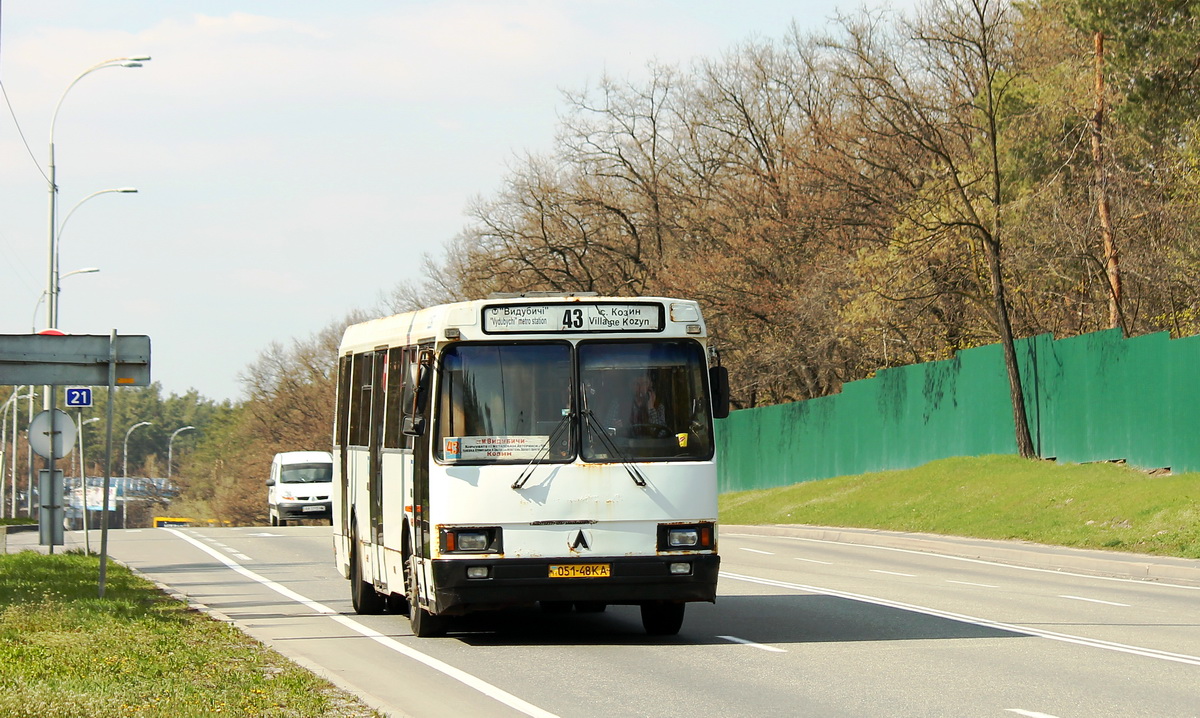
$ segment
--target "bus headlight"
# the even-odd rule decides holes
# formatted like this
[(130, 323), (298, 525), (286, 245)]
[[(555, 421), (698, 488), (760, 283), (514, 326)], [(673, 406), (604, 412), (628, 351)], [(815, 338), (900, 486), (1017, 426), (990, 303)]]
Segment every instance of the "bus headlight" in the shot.
[(464, 551), (482, 551), (486, 550), (489, 544), (489, 538), (487, 534), (483, 532), (464, 532), (457, 532), (457, 550)]
[(440, 527), (440, 548), (443, 553), (501, 553), (501, 531), (499, 527), (491, 527), (481, 528), (477, 527), (463, 528)]
[(664, 552), (696, 550), (705, 551), (714, 550), (716, 546), (715, 531), (715, 526), (713, 522), (700, 522), (684, 524), (659, 524), (658, 528), (657, 543), (658, 550)]
[(668, 545), (673, 548), (690, 548), (696, 546), (699, 541), (699, 531), (695, 527), (683, 529), (670, 529), (668, 532)]

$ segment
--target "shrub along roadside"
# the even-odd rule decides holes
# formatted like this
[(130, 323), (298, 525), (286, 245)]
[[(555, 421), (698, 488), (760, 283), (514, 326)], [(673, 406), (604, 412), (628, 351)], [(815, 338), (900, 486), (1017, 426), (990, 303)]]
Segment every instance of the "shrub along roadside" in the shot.
[(209, 716), (214, 715), (323, 717), (380, 716), (352, 697), (228, 625), (212, 619), (167, 596), (120, 565), (109, 563), (106, 598), (97, 598), (98, 558), (75, 553), (49, 555), (24, 552), (0, 556), (0, 715), (13, 718), (120, 716)]
[(1200, 473), (1158, 477), (1116, 464), (1064, 465), (1009, 456), (942, 459), (913, 469), (833, 478), (767, 490), (727, 493), (720, 497), (720, 520), (727, 524), (802, 524), (887, 529), (993, 539), (1017, 539), (1052, 545), (1115, 550), (1200, 559)]

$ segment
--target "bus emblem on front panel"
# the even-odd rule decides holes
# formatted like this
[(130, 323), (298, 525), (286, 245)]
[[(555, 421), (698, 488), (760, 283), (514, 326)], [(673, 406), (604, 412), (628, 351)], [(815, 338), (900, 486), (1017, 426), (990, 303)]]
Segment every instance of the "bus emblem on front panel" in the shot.
[(579, 530), (570, 546), (571, 551), (590, 550), (590, 546), (586, 537), (583, 531)]

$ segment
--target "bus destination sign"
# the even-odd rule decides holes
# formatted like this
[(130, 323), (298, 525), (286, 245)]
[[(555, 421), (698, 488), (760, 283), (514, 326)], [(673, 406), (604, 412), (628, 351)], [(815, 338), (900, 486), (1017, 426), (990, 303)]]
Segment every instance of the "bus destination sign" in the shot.
[(485, 307), (483, 311), (483, 328), (486, 333), (538, 333), (633, 332), (661, 332), (664, 328), (664, 313), (661, 305), (638, 303), (597, 303), (593, 304), (575, 303), (567, 304), (557, 303), (553, 304), (528, 304)]

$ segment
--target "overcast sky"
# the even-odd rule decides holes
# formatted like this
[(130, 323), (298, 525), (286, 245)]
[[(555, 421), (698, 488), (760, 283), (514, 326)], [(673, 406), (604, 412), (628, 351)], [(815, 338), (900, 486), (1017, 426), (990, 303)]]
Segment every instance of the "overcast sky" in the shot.
[[(76, 207), (61, 232), (61, 274), (93, 266), (101, 272), (66, 277), (61, 284), (59, 328), (74, 334), (149, 334), (152, 342), (152, 376), (170, 395), (193, 389), (214, 400), (243, 398), (238, 376), (270, 342), (304, 339), (354, 309), (373, 307), (402, 280), (419, 279), (420, 257), (460, 232), (470, 199), (494, 194), (515, 155), (550, 150), (562, 104), (560, 91), (592, 86), (603, 73), (637, 80), (648, 62), (681, 63), (718, 55), (749, 39), (781, 39), (793, 19), (804, 29), (819, 30), (838, 8), (854, 10), (858, 0), (358, 0), (338, 3), (295, 0), (181, 2), (170, 0), (0, 0), (0, 75), (13, 113), (0, 102), (0, 335), (46, 328), (45, 304), (33, 314), (48, 281), (48, 151), (54, 106), (76, 75), (109, 58), (150, 55), (143, 68), (109, 68), (89, 74), (66, 95), (54, 126), (60, 221)], [(139, 194), (103, 194), (77, 205), (94, 191), (135, 186)]]

